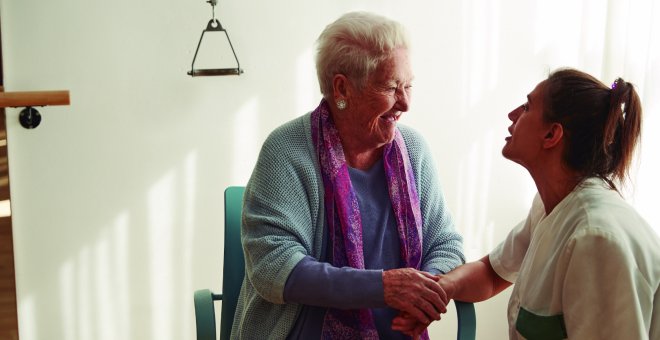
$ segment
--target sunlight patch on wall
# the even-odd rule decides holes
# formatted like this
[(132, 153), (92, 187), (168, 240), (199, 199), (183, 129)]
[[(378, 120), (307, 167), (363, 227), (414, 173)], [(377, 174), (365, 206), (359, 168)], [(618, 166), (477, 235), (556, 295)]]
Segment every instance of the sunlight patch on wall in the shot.
[[(59, 299), (61, 303), (60, 315), (64, 338), (72, 340), (93, 338), (102, 340), (129, 339), (128, 332), (130, 325), (130, 316), (128, 292), (128, 217), (127, 213), (120, 213), (117, 218), (111, 230), (105, 230), (91, 250), (87, 246), (80, 250), (76, 258), (65, 261), (59, 269)], [(97, 318), (91, 320), (92, 315)]]
[(318, 104), (317, 101), (320, 97), (320, 92), (316, 73), (313, 49), (310, 47), (301, 53), (296, 62), (296, 92), (296, 105), (291, 117), (298, 117), (310, 111)]
[(233, 153), (233, 160), (227, 163), (231, 165), (232, 173), (231, 182), (242, 185), (246, 184), (251, 174), (255, 163), (256, 157), (249, 157), (252, 155), (257, 155), (259, 151), (260, 141), (258, 137), (259, 129), (258, 113), (259, 103), (258, 98), (252, 98), (241, 107), (236, 114), (233, 128), (234, 134), (234, 140), (232, 144), (234, 148)]
[(25, 296), (20, 299), (18, 306), (19, 325), (20, 331), (20, 336), (21, 340), (37, 340), (41, 338), (39, 338), (38, 327), (39, 321), (36, 316), (36, 311), (35, 300), (34, 296)]
[[(584, 18), (593, 15), (600, 15), (601, 11), (589, 12), (589, 6), (580, 1), (560, 0), (551, 2), (545, 1), (535, 1), (535, 13), (532, 18), (533, 26), (533, 46), (534, 57), (539, 66), (543, 65), (547, 69), (543, 70), (545, 74), (557, 67), (569, 66), (577, 67), (586, 71), (594, 61), (586, 59), (583, 54), (586, 43), (582, 42), (587, 25), (591, 25), (591, 20), (587, 23)], [(600, 63), (601, 55), (595, 62)], [(597, 39), (603, 39), (602, 33)], [(601, 2), (601, 6), (607, 5)]]
[[(631, 203), (637, 208), (641, 214), (656, 232), (660, 235), (660, 224), (652, 222), (655, 221), (660, 221), (660, 211), (657, 207), (657, 194), (659, 189), (658, 185), (657, 174), (660, 173), (660, 160), (654, 147), (660, 144), (660, 139), (657, 134), (643, 131), (640, 152), (635, 164), (634, 177), (633, 183), (634, 187)], [(656, 130), (660, 127), (660, 119), (656, 116), (650, 116), (645, 117), (644, 123), (646, 127), (645, 131)], [(658, 112), (654, 111), (646, 110), (646, 112)]]
[(69, 339), (76, 340), (76, 320), (75, 303), (76, 299), (75, 290), (75, 266), (72, 260), (68, 260), (60, 267), (59, 274), (60, 296), (60, 302), (61, 310), (60, 312), (61, 322), (65, 339)]
[(76, 322), (78, 326), (77, 333), (79, 339), (91, 339), (95, 338), (94, 330), (94, 321), (92, 318), (95, 314), (95, 304), (92, 297), (93, 293), (91, 287), (92, 278), (91, 277), (91, 250), (87, 247), (83, 247), (79, 253), (77, 258), (76, 275)]
[(620, 76), (626, 61), (625, 59), (626, 53), (624, 46), (627, 44), (627, 29), (626, 18), (628, 17), (629, 5), (623, 1), (609, 1), (607, 8), (607, 30), (605, 35), (606, 39), (604, 54), (605, 55), (603, 76), (612, 80), (616, 77)]
[(173, 235), (175, 206), (174, 183), (175, 177), (174, 172), (171, 171), (160, 178), (148, 192), (148, 224), (149, 254), (150, 258), (149, 269), (151, 304), (151, 330), (152, 338), (164, 340), (173, 339), (172, 328), (175, 322), (172, 309), (175, 304), (171, 301), (164, 304), (162, 300), (172, 296), (174, 279), (173, 266), (174, 260)]
[[(189, 296), (194, 290), (192, 283), (193, 273), (193, 258), (195, 215), (195, 208), (197, 204), (195, 200), (196, 194), (198, 156), (197, 151), (193, 150), (185, 158), (183, 162), (182, 181), (183, 186), (181, 203), (183, 216), (182, 227), (182, 254), (183, 266), (181, 274), (183, 281), (180, 292), (181, 296)], [(181, 308), (179, 312), (179, 320), (183, 320), (180, 337), (182, 339), (193, 333), (193, 327), (189, 313), (190, 313), (190, 308)]]
[(653, 223), (653, 221), (660, 221), (660, 212), (657, 208), (656, 197), (659, 189), (657, 175), (660, 171), (660, 161), (657, 156), (656, 146), (660, 144), (660, 138), (657, 133), (660, 128), (660, 120), (656, 114), (660, 108), (660, 80), (657, 76), (660, 71), (660, 42), (657, 38), (660, 33), (660, 23), (651, 19), (660, 17), (660, 7), (657, 2), (646, 0), (630, 4), (630, 16), (637, 20), (629, 20), (630, 24), (626, 32), (626, 37), (629, 42), (625, 50), (625, 56), (626, 66), (624, 79), (634, 84), (642, 102), (643, 112), (643, 125), (642, 138), (637, 161), (636, 177), (633, 204), (660, 236), (660, 223)]
[(625, 59), (626, 65), (624, 77), (628, 78), (639, 85), (640, 95), (643, 95), (644, 91), (645, 78), (648, 76), (657, 77), (657, 74), (649, 73), (649, 56), (653, 48), (653, 40), (657, 40), (658, 36), (651, 36), (653, 21), (651, 8), (653, 7), (652, 1), (648, 0), (643, 0), (630, 5), (629, 10), (629, 18), (636, 18), (628, 21), (626, 38), (627, 44), (619, 51), (625, 54)]
[[(457, 188), (457, 208), (455, 213), (457, 230), (464, 236), (464, 247), (467, 261), (477, 260), (490, 251), (502, 241), (503, 237), (513, 225), (519, 221), (518, 217), (511, 218), (510, 214), (517, 211), (521, 212), (520, 220), (524, 217), (524, 213), (529, 207), (536, 192), (536, 188), (526, 172), (521, 172), (519, 180), (515, 180), (515, 192), (505, 191), (512, 187), (502, 182), (508, 179), (497, 177), (502, 175), (493, 165), (494, 157), (501, 157), (499, 150), (501, 143), (500, 134), (488, 129), (480, 138), (473, 142), (458, 163)], [(501, 211), (502, 207), (506, 208), (506, 212)]]
[(469, 109), (476, 106), (486, 97), (486, 93), (493, 90), (497, 86), (499, 63), (499, 38), (501, 25), (499, 21), (499, 3), (494, 1), (475, 4), (465, 1), (463, 10), (465, 22), (469, 27), (462, 29), (465, 34), (465, 41), (463, 54), (468, 62), (462, 64), (463, 73), (467, 75), (464, 79), (468, 82), (463, 87), (467, 94), (467, 101)]
[(115, 333), (115, 327), (116, 321), (113, 317), (117, 314), (112, 285), (112, 274), (111, 276), (109, 241), (105, 230), (100, 239), (94, 247), (93, 265), (94, 289), (93, 293), (94, 307), (98, 313), (94, 313), (97, 319), (95, 323), (98, 327), (94, 330), (96, 335), (95, 338), (101, 340), (107, 340), (118, 339)]
[[(532, 37), (534, 37), (534, 54), (538, 55), (546, 48), (551, 45), (555, 37), (566, 36), (566, 31), (572, 27), (561, 23), (556, 20), (565, 16), (567, 11), (575, 10), (575, 5), (571, 6), (571, 1), (562, 0), (550, 2), (537, 0), (535, 2), (534, 24)], [(561, 2), (564, 5), (557, 5)]]
[(113, 296), (113, 300), (115, 305), (115, 311), (119, 316), (114, 323), (116, 339), (129, 339), (129, 333), (132, 318), (130, 306), (130, 301), (129, 268), (130, 264), (129, 247), (129, 216), (127, 212), (121, 212), (115, 220), (112, 231), (113, 235), (113, 252), (110, 257), (113, 263), (112, 282), (113, 282), (112, 291), (108, 293)]
[[(582, 70), (595, 76), (599, 76), (603, 69), (604, 58), (607, 56), (604, 54), (606, 42), (604, 38), (604, 33), (607, 28), (607, 14), (608, 6), (603, 4), (602, 0), (588, 0), (583, 2), (582, 14), (582, 25), (580, 28), (580, 41), (579, 46), (580, 50), (579, 57), (579, 66)], [(588, 16), (583, 14), (588, 12)]]
[(129, 264), (128, 249), (128, 216), (125, 212), (118, 215), (112, 229), (104, 230), (94, 248), (94, 269), (95, 285), (94, 298), (97, 309), (97, 322), (98, 328), (94, 332), (98, 334), (97, 339), (111, 340), (118, 339), (128, 339), (130, 312), (128, 293), (128, 268)]
[(494, 135), (490, 132), (482, 139), (473, 143), (466, 155), (460, 162), (458, 180), (458, 207), (456, 221), (464, 238), (464, 245), (467, 261), (476, 260), (491, 249), (493, 244), (494, 226), (489, 220), (487, 209), (489, 204), (489, 198), (492, 175), (491, 155), (494, 153), (492, 140)]

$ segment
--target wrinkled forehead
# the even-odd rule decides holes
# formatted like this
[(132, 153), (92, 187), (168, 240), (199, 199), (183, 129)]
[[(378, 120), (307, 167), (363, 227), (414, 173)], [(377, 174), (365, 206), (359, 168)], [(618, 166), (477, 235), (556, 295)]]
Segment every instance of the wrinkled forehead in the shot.
[(369, 81), (377, 81), (394, 80), (398, 82), (411, 82), (414, 77), (410, 61), (408, 50), (404, 48), (397, 48), (390, 53), (386, 58), (382, 60), (374, 71), (369, 77)]

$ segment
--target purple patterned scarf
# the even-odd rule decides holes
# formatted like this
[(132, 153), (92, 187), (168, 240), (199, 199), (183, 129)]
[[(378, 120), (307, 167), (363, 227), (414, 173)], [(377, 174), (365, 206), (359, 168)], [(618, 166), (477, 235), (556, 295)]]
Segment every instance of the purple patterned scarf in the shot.
[[(347, 266), (359, 269), (365, 269), (362, 239), (362, 226), (357, 197), (351, 183), (339, 134), (330, 116), (327, 102), (323, 99), (319, 106), (311, 114), (312, 136), (315, 148), (318, 155), (323, 179), (325, 208), (332, 245), (331, 264), (337, 267)], [(395, 216), (401, 248), (400, 253), (403, 267), (420, 268), (422, 247), (421, 231), (422, 225), (419, 197), (416, 190), (416, 184), (406, 147), (401, 134), (397, 128), (394, 140), (383, 148), (383, 161), (389, 189), (389, 194)], [(323, 323), (322, 339), (378, 339), (378, 335), (370, 309), (349, 310), (328, 309)], [(421, 339), (429, 339), (426, 330)]]

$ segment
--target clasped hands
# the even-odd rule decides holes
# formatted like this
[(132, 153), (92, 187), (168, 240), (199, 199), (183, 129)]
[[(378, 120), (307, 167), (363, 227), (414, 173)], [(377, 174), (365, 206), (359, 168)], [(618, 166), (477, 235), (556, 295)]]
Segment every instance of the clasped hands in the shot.
[(400, 311), (399, 315), (392, 321), (392, 329), (416, 338), (425, 330), (432, 321), (439, 320), (442, 313), (446, 313), (446, 307), (453, 294), (453, 289), (441, 275), (435, 276), (429, 273), (410, 268), (402, 268), (383, 271), (384, 300), (387, 305)]

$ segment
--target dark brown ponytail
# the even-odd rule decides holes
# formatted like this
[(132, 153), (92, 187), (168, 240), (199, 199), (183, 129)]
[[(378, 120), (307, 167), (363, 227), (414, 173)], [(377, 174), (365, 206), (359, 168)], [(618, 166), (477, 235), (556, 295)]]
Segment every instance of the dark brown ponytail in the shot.
[(641, 137), (642, 110), (639, 98), (632, 84), (629, 83), (618, 77), (612, 85), (610, 107), (606, 121), (604, 134), (605, 138), (603, 147), (612, 158), (612, 167), (611, 171), (613, 178), (621, 182), (625, 181), (634, 154), (635, 148)]
[(641, 135), (642, 114), (640, 101), (633, 85), (619, 78), (609, 87), (586, 73), (572, 69), (560, 69), (550, 74), (545, 83), (544, 112), (544, 119), (549, 122), (557, 122), (563, 126), (566, 143), (563, 159), (566, 165), (579, 173), (582, 179), (589, 177), (599, 177), (607, 181), (613, 189), (617, 189), (614, 181), (621, 183), (625, 182), (635, 149)]

